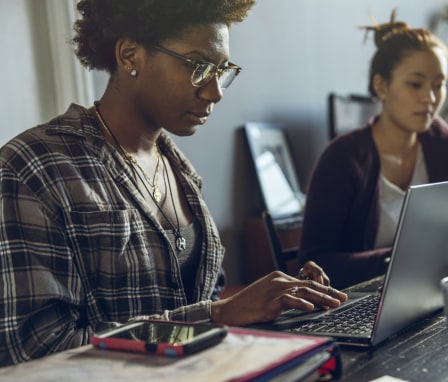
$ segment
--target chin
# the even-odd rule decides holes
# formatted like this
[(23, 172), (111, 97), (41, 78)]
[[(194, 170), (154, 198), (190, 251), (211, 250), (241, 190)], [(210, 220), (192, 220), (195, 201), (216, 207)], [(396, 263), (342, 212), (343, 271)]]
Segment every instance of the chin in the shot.
[(429, 118), (425, 121), (421, 121), (418, 123), (414, 125), (413, 130), (418, 133), (421, 133), (427, 131), (430, 127), (434, 120), (434, 118)]
[(423, 126), (416, 128), (415, 131), (417, 133), (422, 133), (428, 130), (429, 130), (430, 127), (432, 122), (431, 122), (427, 124), (426, 124)]
[(192, 127), (186, 131), (186, 135), (192, 135), (196, 133), (198, 131), (199, 127), (200, 126), (196, 125)]
[(180, 132), (181, 135), (186, 136), (190, 136), (196, 133), (199, 128), (198, 124), (184, 129), (181, 131)]
[(177, 136), (184, 136), (186, 137), (195, 134), (199, 127), (200, 126), (196, 125), (194, 126), (190, 126), (186, 128), (180, 129), (167, 130), (171, 133)]

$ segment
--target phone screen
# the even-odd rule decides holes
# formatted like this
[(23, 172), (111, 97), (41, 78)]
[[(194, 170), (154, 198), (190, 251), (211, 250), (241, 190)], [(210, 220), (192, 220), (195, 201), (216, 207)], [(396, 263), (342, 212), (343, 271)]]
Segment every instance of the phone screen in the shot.
[(214, 345), (221, 341), (227, 335), (227, 327), (220, 325), (165, 321), (148, 321), (146, 320), (128, 323), (118, 328), (107, 331), (102, 333), (94, 334), (91, 339), (92, 344), (102, 349), (120, 350), (131, 351), (156, 353), (158, 354), (179, 356), (194, 353)]
[(196, 337), (211, 330), (213, 327), (202, 325), (182, 324), (184, 323), (175, 324), (168, 322), (139, 322), (127, 327), (127, 330), (114, 333), (113, 337), (118, 338), (142, 341), (148, 343), (159, 343), (176, 344), (187, 343)]

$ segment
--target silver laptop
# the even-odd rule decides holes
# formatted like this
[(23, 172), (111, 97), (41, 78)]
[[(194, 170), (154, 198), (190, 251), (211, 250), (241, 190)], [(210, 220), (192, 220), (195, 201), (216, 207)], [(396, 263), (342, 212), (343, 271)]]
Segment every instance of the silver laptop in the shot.
[[(271, 325), (271, 329), (292, 331), (300, 333), (310, 333), (334, 337), (339, 343), (360, 346), (374, 346), (397, 334), (426, 317), (443, 309), (443, 300), (440, 288), (440, 279), (448, 275), (448, 182), (410, 186), (406, 194), (401, 213), (387, 273), (372, 282), (381, 282), (374, 292), (351, 292), (349, 301), (339, 308), (324, 312), (302, 313), (298, 311), (289, 311), (282, 315)], [(354, 309), (363, 304), (374, 304), (373, 315), (370, 320)], [(365, 321), (359, 330), (354, 326), (348, 329), (345, 326), (352, 315)], [(338, 319), (342, 321), (333, 327), (334, 321)]]

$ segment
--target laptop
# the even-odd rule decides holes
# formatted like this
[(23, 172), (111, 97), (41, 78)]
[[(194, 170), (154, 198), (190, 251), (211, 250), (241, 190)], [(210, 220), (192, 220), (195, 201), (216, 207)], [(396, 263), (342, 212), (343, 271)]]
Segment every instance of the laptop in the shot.
[(265, 207), (277, 228), (284, 226), (293, 226), (298, 224), (302, 221), (305, 197), (300, 188), (296, 175), (295, 167), (291, 157), (290, 151), (283, 124), (260, 122), (249, 122), (244, 125), (244, 129)]
[[(371, 347), (385, 341), (426, 317), (439, 312), (443, 309), (443, 299), (440, 288), (440, 280), (448, 274), (448, 182), (410, 186), (406, 192), (387, 272), (384, 276), (374, 279), (367, 292), (359, 291), (349, 292), (349, 300), (340, 307), (327, 311), (317, 310), (311, 313), (294, 310), (285, 311), (275, 322), (269, 324), (269, 329), (291, 331), (299, 333), (330, 336), (340, 343), (355, 346)], [(364, 320), (362, 329), (353, 328), (348, 329), (344, 327), (350, 316)], [(373, 303), (373, 315), (368, 319), (355, 310), (361, 306)], [(333, 324), (340, 319), (340, 323), (329, 329), (329, 323)]]

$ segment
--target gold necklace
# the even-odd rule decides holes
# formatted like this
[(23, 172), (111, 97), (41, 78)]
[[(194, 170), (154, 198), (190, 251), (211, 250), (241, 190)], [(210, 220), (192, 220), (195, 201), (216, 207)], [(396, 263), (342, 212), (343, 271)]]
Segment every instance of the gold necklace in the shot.
[(152, 189), (152, 193), (153, 199), (159, 204), (162, 198), (162, 194), (158, 185), (159, 172), (160, 162), (160, 153), (158, 147), (156, 143), (154, 143), (154, 148), (156, 151), (157, 160), (156, 167), (153, 177), (152, 182), (151, 181), (148, 174), (145, 172), (138, 162), (134, 155), (128, 152), (123, 148), (123, 150), (126, 154), (128, 160), (132, 162), (139, 170)]
[(156, 168), (153, 176), (152, 183), (149, 176), (143, 169), (139, 163), (134, 155), (130, 153), (121, 145), (105, 122), (102, 116), (99, 112), (97, 104), (95, 103), (94, 111), (103, 128), (109, 135), (114, 141), (117, 146), (119, 147), (120, 151), (126, 160), (139, 170), (152, 189), (152, 196), (154, 201), (158, 204), (162, 198), (162, 194), (158, 184), (160, 161), (161, 156), (156, 143), (154, 143), (154, 148), (156, 152), (157, 159)]

